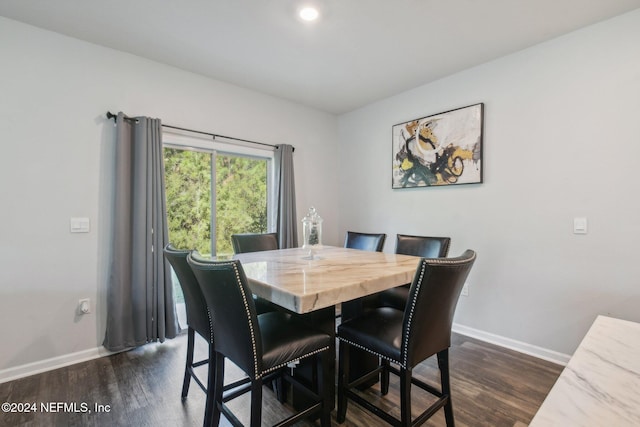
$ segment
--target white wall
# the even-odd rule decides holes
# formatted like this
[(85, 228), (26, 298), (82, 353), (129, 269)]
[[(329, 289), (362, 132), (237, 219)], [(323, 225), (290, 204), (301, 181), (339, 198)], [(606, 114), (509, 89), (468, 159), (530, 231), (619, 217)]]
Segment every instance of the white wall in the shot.
[[(389, 233), (385, 251), (394, 251), (395, 233), (452, 236), (451, 256), (471, 247), (479, 254), (470, 278), (470, 294), (460, 300), (455, 320), (458, 324), (565, 354), (572, 353), (598, 313), (640, 322), (640, 264), (637, 260), (640, 225), (640, 9), (633, 12), (398, 95), (340, 117), (341, 233), (348, 229)], [(485, 103), (484, 160), (485, 183), (441, 188), (391, 190), (391, 127), (395, 124), (479, 102)], [(572, 234), (573, 217), (587, 216), (590, 230), (586, 236)]]
[[(64, 362), (69, 354), (91, 355), (102, 343), (106, 316), (104, 299), (110, 235), (114, 126), (104, 117), (107, 110), (161, 118), (164, 123), (274, 144), (287, 143), (296, 146), (295, 157), (298, 215), (301, 219), (310, 205), (314, 204), (330, 224), (337, 224), (337, 165), (335, 161), (337, 146), (337, 120), (335, 116), (216, 81), (160, 64), (42, 30), (0, 17), (0, 137), (3, 143), (0, 158), (0, 317), (0, 378), (12, 376), (12, 368), (36, 363), (24, 369), (39, 369), (55, 358), (51, 363)], [(92, 231), (87, 234), (69, 234), (69, 217), (90, 217)], [(78, 298), (92, 298), (93, 314), (80, 317), (75, 315)], [(327, 241), (338, 241), (337, 227), (325, 230)]]

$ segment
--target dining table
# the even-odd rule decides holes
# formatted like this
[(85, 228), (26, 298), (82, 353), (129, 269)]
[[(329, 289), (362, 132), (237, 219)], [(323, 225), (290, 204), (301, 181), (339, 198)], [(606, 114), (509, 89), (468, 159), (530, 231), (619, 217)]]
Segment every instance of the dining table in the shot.
[[(313, 247), (313, 249), (294, 248), (236, 254), (234, 258), (240, 260), (251, 289), (254, 294), (275, 304), (299, 316), (310, 325), (321, 329), (326, 333), (335, 338), (337, 308), (341, 307), (342, 322), (359, 314), (361, 307), (359, 303), (363, 297), (412, 282), (421, 257), (329, 246)], [(329, 371), (324, 373), (324, 380), (331, 392), (331, 396), (335, 396), (335, 359), (333, 359)], [(363, 369), (370, 369), (376, 361), (362, 354), (360, 358), (352, 357), (354, 364), (358, 364), (356, 374)], [(331, 351), (335, 354), (335, 340), (333, 338)], [(300, 374), (305, 375), (303, 366)]]

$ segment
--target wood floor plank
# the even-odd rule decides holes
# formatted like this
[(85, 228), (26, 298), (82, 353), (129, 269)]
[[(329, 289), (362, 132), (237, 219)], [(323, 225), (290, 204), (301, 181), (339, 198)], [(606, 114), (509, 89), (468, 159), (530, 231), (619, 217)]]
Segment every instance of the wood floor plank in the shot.
[[(3, 402), (18, 403), (31, 402), (40, 403), (59, 402), (80, 405), (86, 403), (91, 411), (76, 411), (17, 413), (0, 413), (0, 425), (14, 427), (83, 426), (202, 426), (205, 395), (193, 381), (188, 396), (184, 403), (180, 398), (186, 349), (186, 335), (161, 344), (151, 344), (129, 351), (9, 382), (0, 385), (0, 398)], [(464, 336), (453, 334), (450, 355), (452, 396), (456, 423), (459, 427), (523, 427), (529, 423), (562, 370), (561, 366)], [(399, 415), (399, 380), (392, 374), (389, 395), (380, 397), (378, 385), (363, 392), (364, 396), (382, 405), (390, 414)], [(263, 425), (269, 425), (287, 416), (292, 409), (279, 403), (271, 391), (264, 388)], [(386, 424), (350, 401), (344, 427), (376, 427)], [(436, 361), (434, 357), (417, 366), (413, 373), (428, 383), (439, 385), (439, 374)], [(432, 397), (413, 386), (412, 393), (415, 416), (432, 401)], [(248, 423), (249, 395), (230, 403), (241, 421)], [(440, 410), (424, 426), (443, 427), (446, 423)], [(227, 364), (227, 382), (241, 377), (242, 373), (232, 364)], [(195, 358), (206, 358), (207, 347), (203, 340), (197, 340)], [(206, 379), (206, 366), (197, 369), (202, 380)], [(226, 427), (231, 425), (222, 417), (220, 425)], [(300, 422), (300, 426), (319, 425), (311, 422)], [(103, 412), (96, 411), (96, 405), (102, 405)], [(332, 424), (337, 425), (334, 411)]]

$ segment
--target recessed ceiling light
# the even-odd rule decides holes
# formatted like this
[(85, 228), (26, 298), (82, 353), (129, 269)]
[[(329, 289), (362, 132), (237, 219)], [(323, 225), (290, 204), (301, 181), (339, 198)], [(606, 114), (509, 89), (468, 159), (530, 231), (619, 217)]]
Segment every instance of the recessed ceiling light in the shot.
[(305, 7), (300, 10), (299, 14), (300, 18), (306, 21), (313, 21), (317, 19), (319, 15), (319, 14), (318, 10), (312, 7)]

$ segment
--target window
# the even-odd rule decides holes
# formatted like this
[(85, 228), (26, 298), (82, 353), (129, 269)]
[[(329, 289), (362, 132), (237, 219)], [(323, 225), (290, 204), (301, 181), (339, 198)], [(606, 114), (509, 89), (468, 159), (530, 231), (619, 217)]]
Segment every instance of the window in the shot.
[[(232, 255), (231, 235), (237, 233), (263, 233), (269, 231), (268, 199), (270, 194), (273, 152), (222, 143), (196, 137), (165, 132), (163, 136), (164, 148), (166, 197), (169, 240), (176, 248), (195, 249), (203, 255), (224, 258)], [(173, 279), (177, 308), (181, 324), (183, 324), (184, 299), (175, 274)]]

